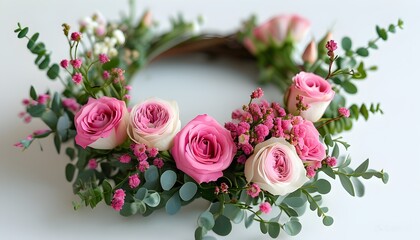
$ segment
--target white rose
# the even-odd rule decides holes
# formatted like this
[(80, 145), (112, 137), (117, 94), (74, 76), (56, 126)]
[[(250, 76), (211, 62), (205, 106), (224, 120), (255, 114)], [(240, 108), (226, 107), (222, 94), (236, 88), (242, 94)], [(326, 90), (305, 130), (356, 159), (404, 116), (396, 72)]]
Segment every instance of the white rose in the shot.
[(259, 185), (261, 189), (265, 190), (275, 195), (285, 195), (296, 190), (309, 180), (306, 175), (306, 171), (301, 160), (296, 152), (295, 147), (281, 138), (274, 138), (274, 137), (261, 143), (257, 144), (254, 150), (254, 154), (249, 157), (246, 162), (244, 171), (247, 181), (255, 183)]
[(123, 45), (125, 41), (125, 37), (122, 31), (118, 29), (116, 29), (115, 31), (114, 29), (112, 36), (113, 34), (113, 37), (117, 40), (118, 44), (122, 45), (122, 43)]
[(157, 98), (150, 98), (134, 106), (131, 110), (129, 124), (127, 130), (129, 136), (135, 143), (143, 143), (150, 147), (155, 147), (162, 151), (169, 150), (172, 146), (174, 137), (179, 131), (181, 127), (181, 123), (179, 117), (179, 112), (177, 103), (174, 101), (167, 101)]

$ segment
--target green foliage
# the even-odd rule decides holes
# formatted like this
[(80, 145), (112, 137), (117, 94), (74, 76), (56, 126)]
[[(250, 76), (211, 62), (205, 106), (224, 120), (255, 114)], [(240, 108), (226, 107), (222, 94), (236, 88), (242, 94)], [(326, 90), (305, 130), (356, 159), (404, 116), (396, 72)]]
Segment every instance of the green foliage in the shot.
[(28, 27), (23, 27), (23, 29), (19, 22), (18, 24), (18, 28), (13, 32), (17, 33), (17, 37), (20, 38), (27, 38), (28, 40), (27, 47), (32, 53), (36, 55), (36, 59), (35, 63), (41, 70), (48, 69), (47, 71), (47, 75), (49, 79), (53, 80), (57, 78), (59, 74), (60, 69), (58, 65), (59, 64), (54, 64), (50, 65), (51, 59), (50, 61), (50, 56), (45, 47), (45, 44), (41, 42), (37, 44), (38, 36), (39, 38), (39, 33), (35, 33), (31, 38), (28, 38), (27, 36), (29, 29)]
[(175, 172), (171, 170), (167, 170), (161, 175), (160, 180), (162, 188), (162, 189), (167, 191), (171, 189), (175, 184), (177, 179), (177, 176)]
[(187, 182), (183, 184), (179, 191), (180, 198), (184, 201), (190, 201), (196, 194), (198, 189), (196, 184), (192, 182)]
[(215, 223), (213, 229), (213, 231), (217, 234), (221, 236), (226, 236), (230, 233), (232, 229), (232, 225), (230, 221), (226, 216), (222, 215), (221, 215), (216, 218)]

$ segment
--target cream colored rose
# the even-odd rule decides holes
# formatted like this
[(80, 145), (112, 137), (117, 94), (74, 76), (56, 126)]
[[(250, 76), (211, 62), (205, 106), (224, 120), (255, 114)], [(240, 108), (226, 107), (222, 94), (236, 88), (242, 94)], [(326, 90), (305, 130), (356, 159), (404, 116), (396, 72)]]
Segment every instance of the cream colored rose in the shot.
[(306, 175), (306, 170), (294, 147), (283, 139), (274, 137), (256, 145), (254, 152), (246, 161), (244, 170), (247, 181), (258, 184), (260, 188), (275, 195), (285, 195), (296, 190), (309, 180)]
[(162, 151), (169, 150), (172, 146), (174, 137), (179, 131), (181, 127), (181, 123), (179, 117), (179, 112), (177, 103), (174, 101), (167, 101), (157, 98), (150, 98), (134, 106), (131, 110), (129, 124), (127, 130), (129, 136), (135, 143), (143, 143), (150, 147), (155, 147)]

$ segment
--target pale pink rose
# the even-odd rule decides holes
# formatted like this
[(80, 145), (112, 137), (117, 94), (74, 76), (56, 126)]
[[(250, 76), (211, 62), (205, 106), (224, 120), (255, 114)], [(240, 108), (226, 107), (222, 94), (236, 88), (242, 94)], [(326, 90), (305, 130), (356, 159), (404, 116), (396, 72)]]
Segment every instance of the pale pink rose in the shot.
[(306, 176), (306, 171), (302, 161), (296, 152), (295, 147), (282, 138), (274, 138), (274, 137), (256, 145), (254, 152), (246, 161), (245, 166), (244, 173), (247, 181), (255, 183), (262, 189), (276, 195), (285, 195), (296, 190), (309, 180)]
[(185, 126), (176, 136), (174, 140), (174, 145), (171, 151), (177, 167), (179, 169), (194, 179), (198, 183), (214, 181), (223, 176), (222, 171), (229, 167), (236, 152), (236, 148), (229, 131), (222, 126), (215, 120), (211, 117), (206, 115), (199, 115)]
[(129, 136), (134, 142), (146, 144), (150, 148), (157, 148), (161, 151), (169, 150), (172, 146), (174, 137), (179, 131), (181, 127), (181, 123), (179, 117), (179, 112), (177, 103), (173, 101), (167, 101), (156, 98), (150, 98), (134, 106), (131, 110), (129, 124), (127, 130)]
[(314, 40), (312, 40), (307, 46), (303, 54), (302, 55), (302, 60), (306, 63), (312, 64), (316, 61), (318, 56), (318, 52), (316, 44)]
[(112, 149), (121, 144), (126, 140), (127, 136), (126, 128), (127, 130), (128, 112), (124, 101), (109, 97), (102, 97), (98, 99), (90, 98), (87, 104), (80, 109), (75, 116), (75, 125), (77, 134), (75, 138), (76, 143), (85, 149), (87, 146), (97, 149)]
[(326, 158), (326, 149), (319, 139), (320, 135), (318, 131), (312, 122), (305, 120), (303, 122), (297, 125), (294, 125), (292, 130), (294, 134), (299, 136), (298, 138), (298, 142), (296, 146), (296, 150), (300, 158), (305, 161), (317, 161), (319, 162)]
[(289, 112), (293, 114), (298, 114), (297, 107), (298, 100), (295, 98), (299, 95), (302, 99), (303, 104), (308, 105), (308, 109), (299, 113), (303, 118), (312, 122), (318, 121), (322, 116), (332, 100), (335, 94), (331, 87), (330, 83), (328, 81), (321, 77), (312, 73), (301, 72), (293, 78), (293, 82), (288, 91), (286, 97), (286, 104)]
[[(281, 44), (288, 38), (294, 42), (298, 42), (302, 40), (308, 31), (310, 26), (310, 22), (306, 19), (298, 15), (280, 15), (272, 18), (258, 26), (253, 30), (253, 35), (256, 41), (260, 42), (264, 45), (268, 45), (272, 42), (277, 44)], [(248, 38), (244, 39), (244, 45), (249, 49), (251, 53), (256, 53), (257, 49), (253, 41)]]

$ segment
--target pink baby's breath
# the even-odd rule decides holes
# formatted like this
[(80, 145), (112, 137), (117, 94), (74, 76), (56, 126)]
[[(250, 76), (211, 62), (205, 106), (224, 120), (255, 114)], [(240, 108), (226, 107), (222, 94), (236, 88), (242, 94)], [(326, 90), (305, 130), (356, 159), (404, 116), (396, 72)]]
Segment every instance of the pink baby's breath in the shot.
[(75, 73), (72, 78), (73, 82), (77, 84), (79, 84), (83, 81), (83, 77), (81, 73)]
[(348, 109), (344, 107), (340, 107), (338, 110), (338, 113), (341, 114), (339, 115), (344, 117), (347, 118), (350, 116), (350, 112), (349, 109)]
[(266, 202), (264, 202), (260, 204), (259, 209), (262, 213), (269, 214), (271, 211), (271, 207), (270, 203)]
[(261, 190), (259, 186), (257, 186), (259, 185), (254, 183), (250, 185), (247, 190), (247, 194), (253, 198), (258, 197)]

